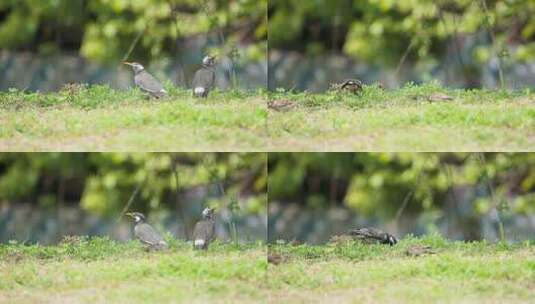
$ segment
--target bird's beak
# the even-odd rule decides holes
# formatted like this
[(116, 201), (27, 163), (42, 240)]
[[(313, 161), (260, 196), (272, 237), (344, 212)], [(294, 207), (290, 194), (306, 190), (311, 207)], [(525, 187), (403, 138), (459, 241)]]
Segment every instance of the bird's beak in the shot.
[(133, 217), (133, 213), (129, 213), (131, 212), (124, 214), (131, 217)]
[(122, 63), (122, 64), (132, 66), (132, 63), (130, 63), (125, 61), (123, 62)]

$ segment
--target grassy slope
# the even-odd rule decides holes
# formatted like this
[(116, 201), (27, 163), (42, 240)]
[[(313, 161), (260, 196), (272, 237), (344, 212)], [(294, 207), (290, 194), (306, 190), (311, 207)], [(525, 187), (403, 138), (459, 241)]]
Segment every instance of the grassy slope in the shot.
[[(434, 235), (422, 239), (406, 238), (393, 247), (382, 245), (363, 245), (359, 243), (350, 243), (321, 246), (307, 246), (273, 245), (269, 250), (286, 257), (287, 261), (277, 266), (271, 264), (268, 269), (270, 281), (268, 281), (272, 299), (276, 301), (290, 301), (298, 303), (314, 303), (327, 301), (341, 303), (434, 303), (438, 301), (445, 303), (526, 303), (535, 298), (535, 244), (524, 244), (512, 246), (477, 243), (448, 242)], [(436, 254), (425, 255), (417, 257), (409, 257), (406, 253), (407, 248), (417, 245), (430, 245), (437, 250)]]
[[(448, 242), (434, 235), (422, 239), (406, 238), (393, 247), (381, 245), (363, 245), (359, 243), (346, 243), (322, 246), (308, 246), (272, 245), (270, 251), (283, 255), (288, 260), (277, 266), (267, 265), (265, 247), (261, 245), (236, 246), (216, 244), (207, 252), (194, 252), (188, 243), (170, 241), (171, 250), (164, 252), (147, 252), (135, 241), (121, 244), (100, 238), (88, 239), (74, 239), (56, 246), (25, 246), (18, 244), (0, 245), (0, 303), (36, 303), (66, 301), (70, 303), (107, 302), (132, 303), (186, 301), (195, 303), (210, 302), (240, 303), (258, 302), (316, 303), (320, 302), (353, 303), (430, 303), (438, 301), (457, 303), (526, 303), (535, 297), (535, 245), (526, 243), (512, 246), (481, 243)], [(437, 250), (436, 254), (409, 258), (404, 251), (413, 245), (430, 245)]]
[(232, 91), (228, 92), (214, 92), (207, 101), (191, 98), (191, 92), (169, 87), (170, 96), (161, 100), (149, 100), (138, 90), (116, 91), (103, 86), (71, 86), (58, 93), (44, 94), (13, 91), (0, 94), (0, 151), (51, 151), (99, 151), (106, 150), (147, 151), (249, 151), (262, 149), (266, 144), (266, 111), (264, 93)]
[[(269, 150), (278, 151), (300, 151), (304, 150), (339, 151), (518, 151), (534, 150), (535, 145), (535, 93), (528, 91), (520, 92), (479, 90), (469, 91), (445, 89), (434, 83), (430, 83), (419, 86), (408, 85), (398, 90), (384, 91), (374, 86), (365, 87), (363, 93), (359, 96), (337, 92), (329, 92), (325, 94), (290, 93), (282, 92), (275, 93), (269, 98), (277, 100), (283, 99), (295, 102), (298, 107), (286, 112), (271, 111), (268, 115), (268, 130), (271, 138)], [(451, 101), (429, 102), (427, 97), (437, 92), (445, 93), (455, 99)]]
[[(163, 100), (148, 100), (137, 90), (117, 91), (101, 86), (73, 86), (58, 93), (44, 94), (13, 91), (0, 93), (0, 151), (100, 151), (104, 150), (127, 151), (356, 151), (533, 151), (535, 144), (535, 94), (530, 91), (518, 92), (477, 90), (473, 91), (449, 90), (431, 83), (420, 86), (409, 85), (398, 90), (384, 91), (369, 85), (360, 96), (331, 92), (325, 94), (291, 93), (274, 93), (269, 97), (276, 100), (285, 99), (295, 102), (297, 107), (287, 112), (267, 111), (265, 103), (268, 97), (264, 92), (214, 92), (208, 100), (192, 99), (190, 92), (168, 86), (170, 97)], [(455, 97), (453, 101), (429, 102), (427, 97), (436, 92), (443, 92)]]
[(166, 252), (146, 252), (136, 241), (120, 244), (104, 239), (76, 240), (53, 247), (10, 245), (0, 245), (0, 303), (44, 303), (49, 302), (80, 303), (145, 303), (185, 301), (199, 303), (205, 301), (244, 303), (264, 300), (268, 295), (264, 287), (267, 267), (265, 246), (253, 245), (236, 247), (229, 245), (214, 244), (207, 252), (196, 252), (187, 244), (175, 241), (171, 243), (171, 249)]

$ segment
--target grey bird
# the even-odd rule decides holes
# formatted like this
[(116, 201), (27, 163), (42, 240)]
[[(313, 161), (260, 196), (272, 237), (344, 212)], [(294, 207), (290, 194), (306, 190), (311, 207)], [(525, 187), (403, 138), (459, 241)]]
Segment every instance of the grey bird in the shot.
[(209, 208), (205, 208), (202, 213), (203, 218), (201, 221), (197, 222), (194, 228), (193, 235), (193, 241), (194, 249), (202, 249), (207, 250), (210, 243), (214, 238), (215, 234), (215, 221), (213, 217), (213, 209)]
[(394, 236), (383, 231), (379, 229), (369, 227), (371, 228), (362, 228), (352, 229), (347, 232), (348, 236), (349, 235), (354, 239), (360, 240), (364, 242), (369, 243), (377, 242), (383, 244), (388, 244), (392, 246), (396, 244), (398, 240)]
[(193, 93), (195, 97), (204, 98), (208, 97), (209, 92), (213, 89), (215, 82), (215, 68), (214, 70), (215, 62), (215, 57), (209, 56), (203, 57), (202, 67), (195, 73), (192, 84), (193, 89)]
[(135, 222), (134, 231), (135, 236), (143, 243), (147, 245), (149, 249), (159, 250), (163, 250), (168, 248), (167, 244), (161, 235), (150, 225), (145, 222), (145, 216), (141, 213), (135, 212), (125, 214), (133, 218)]
[(167, 95), (167, 91), (163, 87), (163, 86), (155, 77), (148, 73), (142, 65), (136, 62), (123, 62), (123, 64), (131, 66), (134, 72), (134, 81), (135, 85), (139, 87), (143, 91), (148, 93), (152, 96), (157, 98), (161, 98)]

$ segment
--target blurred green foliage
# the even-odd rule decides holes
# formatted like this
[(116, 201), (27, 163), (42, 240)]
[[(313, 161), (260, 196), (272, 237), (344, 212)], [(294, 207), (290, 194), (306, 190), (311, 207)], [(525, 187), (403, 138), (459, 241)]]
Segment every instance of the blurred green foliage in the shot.
[(477, 38), (479, 44), (471, 55), (477, 62), (484, 62), (492, 56), (510, 56), (517, 60), (532, 60), (535, 56), (535, 21), (532, 17), (535, 12), (535, 2), (531, 0), (508, 0), (504, 1), (490, 0), (410, 0), (406, 1), (388, 0), (319, 0), (315, 1), (281, 0), (271, 0), (269, 4), (269, 35), (270, 48), (295, 49), (305, 51), (310, 55), (323, 53), (327, 51), (340, 51), (371, 63), (396, 64), (410, 47), (407, 58), (417, 60), (435, 60), (448, 51), (445, 43), (453, 41), (461, 43), (459, 39), (481, 33), (485, 39)]
[[(500, 213), (526, 214), (535, 212), (535, 154), (525, 153), (506, 154), (500, 153), (352, 153), (271, 153), (269, 159), (269, 202), (300, 203), (309, 208), (323, 208), (342, 205), (368, 216), (376, 216), (384, 218), (393, 218), (406, 198), (408, 202), (404, 212), (413, 214), (425, 211), (434, 211), (446, 208), (446, 200), (454, 197), (455, 203), (461, 204), (468, 203), (470, 210), (476, 214), (483, 214), (496, 207)], [(474, 200), (470, 200), (470, 196), (457, 197), (453, 192), (455, 188), (473, 191)]]
[(141, 60), (172, 56), (179, 51), (178, 44), (181, 39), (207, 34), (217, 38), (219, 44), (216, 50), (206, 50), (210, 52), (222, 52), (226, 55), (236, 58), (237, 44), (242, 43), (250, 45), (243, 53), (243, 58), (264, 59), (267, 47), (267, 0), (242, 0), (236, 1), (218, 0), (66, 0), (0, 0), (0, 49), (31, 49), (46, 54), (56, 51), (60, 48), (77, 50), (85, 57), (103, 62), (114, 62), (124, 57), (139, 36), (139, 40), (131, 57)]
[(133, 201), (132, 208), (143, 212), (162, 209), (171, 209), (184, 202), (177, 201), (176, 193), (201, 187), (206, 189), (206, 203), (220, 207), (228, 207), (238, 199), (246, 199), (241, 202), (245, 207), (239, 211), (249, 214), (260, 214), (265, 212), (267, 199), (266, 190), (267, 179), (266, 172), (266, 155), (261, 153), (67, 153), (0, 153), (0, 204), (24, 202), (44, 206), (55, 206), (59, 204), (78, 204), (85, 210), (91, 213), (101, 215), (115, 215), (127, 204), (135, 189), (139, 187), (139, 192)]

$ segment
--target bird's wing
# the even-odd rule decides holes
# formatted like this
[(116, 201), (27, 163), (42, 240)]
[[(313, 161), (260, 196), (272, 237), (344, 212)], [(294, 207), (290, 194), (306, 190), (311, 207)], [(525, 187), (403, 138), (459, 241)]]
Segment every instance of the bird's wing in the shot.
[(193, 234), (193, 240), (199, 240), (197, 239), (207, 240), (211, 240), (213, 236), (215, 229), (215, 228), (214, 224), (210, 221), (203, 220), (203, 221), (198, 222), (195, 226)]
[(162, 91), (163, 90), (163, 86), (157, 79), (147, 72), (143, 72), (136, 76), (135, 81), (135, 82), (141, 89), (150, 93), (158, 93)]
[(202, 86), (202, 80), (201, 82), (202, 76), (202, 69), (199, 69), (194, 75), (194, 77), (192, 83), (192, 87), (195, 88), (201, 86)]
[(195, 73), (194, 78), (192, 84), (193, 88), (201, 87), (206, 88), (211, 88), (213, 85), (215, 81), (215, 75), (214, 71), (211, 70), (206, 68), (201, 68)]
[(349, 234), (359, 236), (376, 239), (381, 240), (383, 239), (382, 235), (383, 237), (384, 232), (378, 229), (374, 228), (362, 228), (358, 229), (355, 229), (351, 230)]
[(149, 224), (143, 223), (138, 225), (135, 228), (135, 234), (141, 241), (150, 245), (156, 245), (160, 244), (163, 240), (162, 236), (151, 226)]

